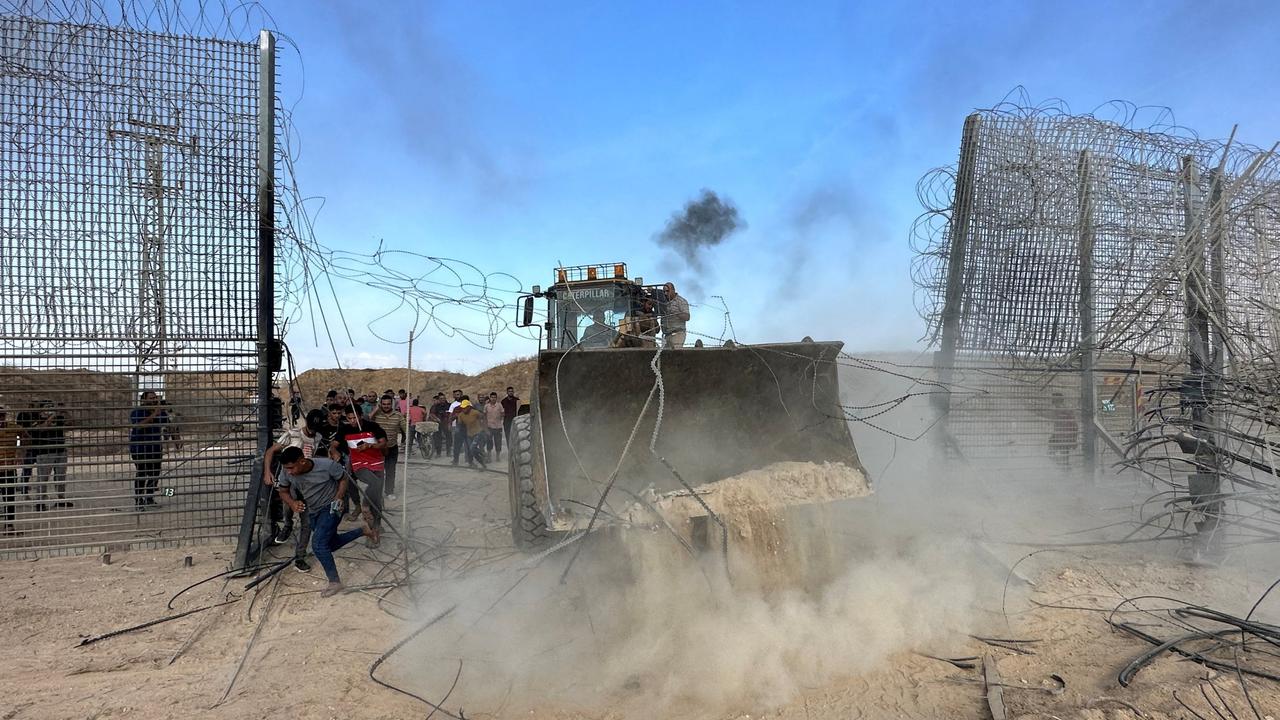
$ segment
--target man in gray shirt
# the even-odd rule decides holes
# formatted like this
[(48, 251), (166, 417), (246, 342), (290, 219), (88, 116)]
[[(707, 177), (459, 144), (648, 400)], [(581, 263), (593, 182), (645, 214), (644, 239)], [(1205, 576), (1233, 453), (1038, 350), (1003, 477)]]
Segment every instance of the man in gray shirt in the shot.
[[(289, 447), (280, 452), (279, 458), (284, 471), (277, 480), (277, 491), (282, 501), (297, 513), (307, 512), (312, 530), (312, 549), (317, 560), (323, 568), (329, 583), (321, 593), (322, 597), (331, 597), (343, 589), (332, 553), (362, 536), (368, 537), (372, 543), (378, 542), (378, 531), (368, 525), (339, 534), (337, 529), (342, 516), (339, 499), (344, 496), (351, 478), (341, 464), (322, 457), (306, 458), (301, 448)], [(302, 499), (296, 501), (290, 492), (290, 487), (296, 487)]]
[(688, 302), (684, 297), (677, 294), (674, 284), (669, 282), (664, 285), (665, 303), (662, 316), (662, 324), (664, 339), (664, 346), (670, 348), (683, 348), (686, 336), (686, 324), (690, 319), (690, 310)]

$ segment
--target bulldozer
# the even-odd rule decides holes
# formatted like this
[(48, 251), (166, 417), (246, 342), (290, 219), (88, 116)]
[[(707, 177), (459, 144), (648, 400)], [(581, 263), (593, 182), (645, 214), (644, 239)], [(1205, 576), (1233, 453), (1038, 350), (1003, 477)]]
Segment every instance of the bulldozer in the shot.
[[(552, 539), (600, 522), (602, 496), (615, 506), (635, 499), (694, 493), (695, 488), (782, 461), (837, 463), (863, 472), (839, 398), (836, 360), (844, 343), (810, 341), (747, 345), (730, 342), (676, 348), (658, 335), (668, 299), (662, 285), (646, 285), (642, 277), (630, 278), (625, 262), (554, 268), (554, 282), (544, 290), (538, 285), (516, 302), (517, 326), (536, 330), (540, 338), (532, 392), (512, 424), (508, 465), (512, 535), (516, 547), (528, 550), (544, 546)], [(545, 320), (535, 321), (535, 301), (545, 300)]]

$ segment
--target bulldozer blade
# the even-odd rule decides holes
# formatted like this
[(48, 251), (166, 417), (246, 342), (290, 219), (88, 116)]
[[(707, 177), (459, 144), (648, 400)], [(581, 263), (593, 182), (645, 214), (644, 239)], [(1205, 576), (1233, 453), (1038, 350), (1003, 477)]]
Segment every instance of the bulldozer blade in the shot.
[(836, 362), (842, 342), (805, 342), (797, 343), (678, 349), (633, 348), (590, 350), (544, 351), (539, 354), (533, 413), (539, 430), (541, 478), (534, 491), (553, 531), (584, 527), (607, 484), (612, 480), (608, 506), (623, 508), (648, 489), (660, 494), (709, 483), (782, 461), (833, 462), (863, 471), (840, 403)]

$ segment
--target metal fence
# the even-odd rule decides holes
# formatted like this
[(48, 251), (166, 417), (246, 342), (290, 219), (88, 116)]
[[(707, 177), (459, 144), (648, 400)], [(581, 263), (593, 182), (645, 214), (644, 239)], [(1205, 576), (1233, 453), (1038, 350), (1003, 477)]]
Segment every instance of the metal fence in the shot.
[(964, 124), (959, 163), (953, 170), (929, 175), (921, 185), (927, 210), (915, 227), (918, 255), (913, 267), (922, 312), (940, 349), (936, 357), (939, 378), (959, 391), (942, 405), (944, 434), (958, 451), (1000, 456), (1049, 458), (1068, 467), (1095, 466), (1111, 435), (1139, 430), (1143, 388), (1133, 384), (1128, 403), (1136, 410), (1128, 427), (1118, 419), (1113, 376), (1144, 372), (1222, 377), (1228, 364), (1232, 373), (1273, 365), (1280, 336), (1276, 311), (1280, 304), (1280, 160), (1275, 153), (1229, 141), (1206, 141), (1172, 125), (1136, 127), (1131, 107), (1119, 123), (1060, 109), (1006, 105), (970, 115)]
[[(1077, 369), (1045, 366), (1035, 367), (1018, 358), (968, 355), (960, 357), (950, 374), (949, 438), (951, 455), (993, 470), (1034, 472), (1060, 470), (1074, 472), (1085, 463), (1080, 401), (1086, 376)], [(1092, 374), (1096, 411), (1094, 420), (1118, 445), (1143, 425), (1153, 389), (1169, 384), (1169, 369), (1146, 363), (1123, 363), (1120, 358), (1108, 358)], [(1096, 448), (1106, 466), (1120, 462), (1122, 452), (1109, 452), (1105, 443)]]
[(1052, 361), (1073, 358), (1091, 334), (1094, 353), (1115, 352), (1166, 358), (1186, 355), (1187, 285), (1212, 262), (1215, 239), (1220, 237), (1223, 302), (1231, 326), (1244, 330), (1269, 349), (1277, 335), (1274, 308), (1280, 253), (1280, 156), (1241, 143), (1203, 140), (1177, 127), (1138, 128), (1052, 109), (1005, 106), (971, 114), (964, 124), (960, 162), (943, 183), (917, 230), (916, 280), (921, 308), (933, 338), (956, 349)]
[(249, 464), (259, 441), (262, 345), (259, 258), (259, 123), (260, 49), (257, 44), (0, 16), (0, 403), (7, 412), (0, 442), (0, 487), (5, 516), (0, 556), (74, 552), (123, 544), (187, 542), (234, 536), (241, 522)]

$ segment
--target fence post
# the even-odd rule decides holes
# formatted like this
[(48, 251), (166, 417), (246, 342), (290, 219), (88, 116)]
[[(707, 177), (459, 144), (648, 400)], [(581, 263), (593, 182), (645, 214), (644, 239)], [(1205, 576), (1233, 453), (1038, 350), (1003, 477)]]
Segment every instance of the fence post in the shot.
[[(275, 146), (275, 39), (271, 32), (264, 30), (260, 32), (259, 53), (257, 180), (258, 241), (257, 246), (258, 293), (257, 302), (257, 431), (256, 454), (260, 459), (272, 443), (271, 413), (273, 361), (275, 343), (274, 330), (275, 195), (274, 188)], [(249, 479), (234, 563), (236, 567), (245, 568), (253, 562), (263, 543), (254, 541), (254, 531), (260, 507), (269, 500), (269, 490), (260, 480), (261, 462), (254, 461)]]
[(1212, 382), (1216, 389), (1220, 388), (1225, 374), (1227, 348), (1225, 329), (1228, 325), (1225, 271), (1226, 267), (1226, 201), (1224, 195), (1222, 171), (1216, 169), (1210, 172), (1209, 238), (1211, 261), (1210, 279), (1211, 289), (1209, 298), (1210, 310), (1214, 318), (1212, 335), (1211, 366), (1213, 374)]
[(1090, 484), (1096, 481), (1098, 460), (1097, 445), (1097, 433), (1095, 429), (1097, 404), (1095, 372), (1096, 342), (1094, 322), (1094, 270), (1093, 255), (1095, 236), (1091, 179), (1091, 156), (1087, 149), (1080, 152), (1078, 165), (1079, 193), (1078, 243), (1079, 261), (1079, 306), (1081, 374), (1080, 413), (1081, 443), (1086, 479)]
[[(963, 128), (960, 157), (957, 169), (952, 213), (949, 231), (950, 240), (939, 352), (935, 355), (934, 362), (939, 382), (946, 391), (952, 382), (960, 329), (961, 312), (964, 299), (964, 274), (968, 247), (968, 237), (973, 207), (976, 172), (976, 159), (982, 115), (974, 113), (967, 116)], [(951, 436), (949, 418), (951, 403), (949, 392), (943, 392), (933, 396), (940, 418), (938, 424), (940, 438), (945, 445)]]
[[(1194, 455), (1196, 468), (1188, 477), (1188, 494), (1203, 514), (1203, 520), (1197, 522), (1197, 550), (1208, 550), (1218, 537), (1220, 475), (1211, 405), (1216, 384), (1210, 350), (1211, 289), (1206, 274), (1204, 213), (1199, 200), (1199, 180), (1195, 158), (1187, 155), (1183, 160), (1186, 235), (1184, 241), (1186, 281), (1185, 295), (1188, 337), (1188, 372), (1181, 385), (1182, 403), (1191, 410), (1191, 435), (1197, 439)], [(1215, 204), (1212, 196), (1221, 194), (1220, 188), (1211, 194), (1211, 204)]]

